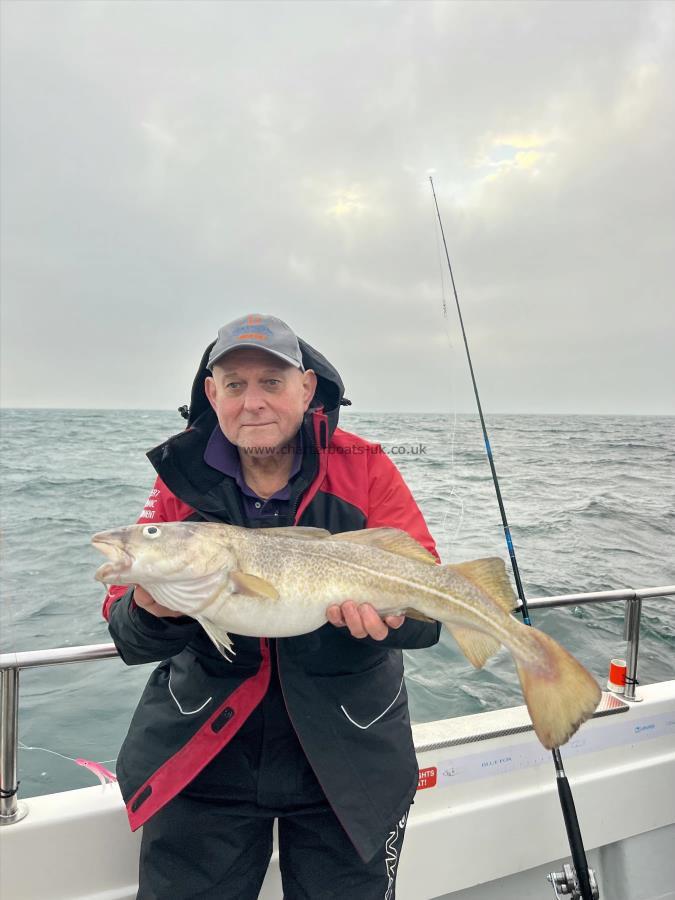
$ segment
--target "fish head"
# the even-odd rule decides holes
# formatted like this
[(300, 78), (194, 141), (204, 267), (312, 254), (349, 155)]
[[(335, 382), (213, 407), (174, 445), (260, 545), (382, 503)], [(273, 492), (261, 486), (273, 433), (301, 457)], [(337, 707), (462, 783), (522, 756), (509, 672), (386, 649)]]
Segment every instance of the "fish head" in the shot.
[(107, 557), (108, 561), (99, 567), (95, 574), (96, 580), (109, 584), (134, 584), (193, 581), (218, 572), (225, 573), (237, 568), (233, 542), (228, 539), (230, 526), (204, 523), (162, 522), (157, 524), (133, 525), (95, 534), (91, 543)]

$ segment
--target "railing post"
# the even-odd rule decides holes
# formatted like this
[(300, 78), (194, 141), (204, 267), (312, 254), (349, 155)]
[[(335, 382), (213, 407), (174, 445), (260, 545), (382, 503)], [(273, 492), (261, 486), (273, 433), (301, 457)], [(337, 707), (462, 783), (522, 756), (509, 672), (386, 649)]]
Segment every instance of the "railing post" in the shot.
[(18, 725), (19, 671), (17, 667), (0, 670), (0, 825), (7, 825), (19, 821), (29, 812), (26, 804), (18, 802), (18, 767), (17, 763)]
[(637, 702), (641, 700), (636, 694), (638, 658), (641, 612), (642, 600), (640, 596), (636, 595), (626, 600), (624, 628), (624, 636), (627, 642), (626, 678), (624, 698), (629, 701)]

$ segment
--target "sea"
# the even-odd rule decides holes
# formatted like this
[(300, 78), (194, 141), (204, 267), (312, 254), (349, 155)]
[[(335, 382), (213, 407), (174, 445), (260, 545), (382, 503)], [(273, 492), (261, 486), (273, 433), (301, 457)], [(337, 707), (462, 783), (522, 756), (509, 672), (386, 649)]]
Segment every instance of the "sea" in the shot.
[[(89, 544), (94, 532), (135, 522), (155, 478), (144, 452), (185, 425), (176, 411), (135, 410), (7, 409), (0, 413), (2, 592), (0, 606), (0, 653), (106, 643), (111, 641), (101, 611), (103, 592), (93, 575), (102, 558)], [(485, 416), (526, 597), (675, 584), (675, 418), (647, 416), (489, 415)], [(78, 757), (101, 762), (114, 771), (117, 753), (152, 665), (128, 667), (119, 658), (31, 669), (20, 672), (20, 796), (25, 797), (95, 785), (95, 775), (74, 762)], [(341, 426), (380, 443), (404, 476), (424, 514), (444, 563), (500, 554), (508, 562), (502, 526), (477, 415), (356, 413), (345, 409)], [(520, 704), (522, 700), (512, 660), (503, 650), (480, 671), (474, 670), (445, 632), (436, 647), (404, 654), (412, 720), (422, 722)], [(533, 622), (565, 645), (604, 683), (610, 658), (625, 656), (623, 602), (533, 611)], [(644, 601), (638, 677), (642, 684), (675, 678), (675, 597)]]

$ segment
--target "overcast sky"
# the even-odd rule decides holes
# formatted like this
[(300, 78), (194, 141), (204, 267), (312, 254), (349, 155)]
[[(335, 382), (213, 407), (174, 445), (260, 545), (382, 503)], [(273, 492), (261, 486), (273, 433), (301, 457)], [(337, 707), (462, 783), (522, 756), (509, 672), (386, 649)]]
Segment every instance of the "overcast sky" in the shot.
[(441, 273), (428, 171), (433, 171), (484, 408), (490, 412), (675, 413), (675, 226), (674, 4), (670, 2), (160, 2), (34, 2), (2, 2), (2, 403), (7, 406), (171, 408), (186, 400), (197, 359), (222, 323), (250, 311), (277, 314), (339, 367), (356, 410), (472, 410), (456, 312), (449, 306), (449, 344), (445, 334), (441, 301), (452, 299)]

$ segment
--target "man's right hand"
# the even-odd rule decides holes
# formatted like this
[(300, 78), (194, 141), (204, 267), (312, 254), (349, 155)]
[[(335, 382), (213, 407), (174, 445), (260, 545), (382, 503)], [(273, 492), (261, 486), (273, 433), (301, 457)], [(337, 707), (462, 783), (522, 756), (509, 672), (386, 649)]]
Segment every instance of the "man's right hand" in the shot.
[(156, 617), (172, 617), (176, 618), (184, 616), (182, 613), (172, 610), (156, 602), (150, 594), (139, 585), (135, 585), (133, 597), (135, 604)]

